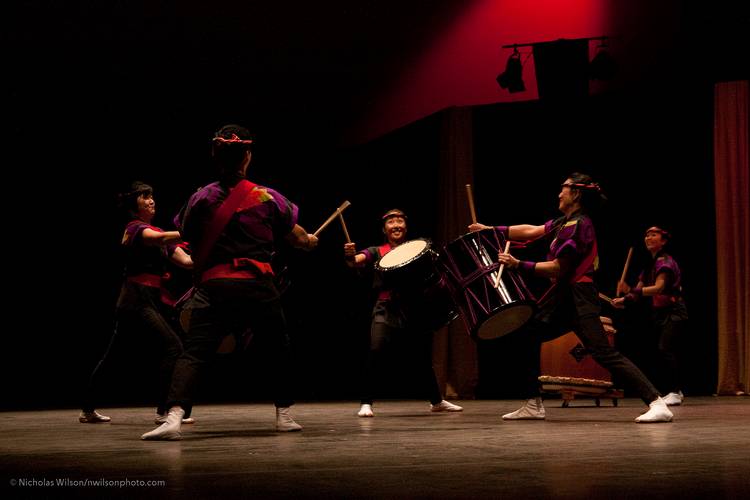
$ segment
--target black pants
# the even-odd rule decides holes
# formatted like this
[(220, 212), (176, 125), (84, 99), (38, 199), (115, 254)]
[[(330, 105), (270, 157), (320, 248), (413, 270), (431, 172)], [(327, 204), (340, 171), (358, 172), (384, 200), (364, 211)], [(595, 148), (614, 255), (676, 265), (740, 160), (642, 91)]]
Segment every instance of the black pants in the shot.
[(675, 307), (660, 311), (655, 311), (653, 315), (653, 324), (658, 336), (659, 370), (659, 386), (667, 393), (680, 391), (682, 387), (680, 359), (682, 346), (687, 326), (687, 314), (683, 303), (678, 303)]
[(524, 350), (523, 356), (529, 360), (527, 368), (522, 376), (523, 392), (528, 398), (539, 396), (539, 384), (541, 343), (558, 337), (573, 330), (594, 359), (602, 366), (610, 371), (614, 379), (625, 385), (626, 389), (634, 391), (647, 404), (659, 397), (658, 391), (638, 367), (609, 343), (600, 320), (600, 309), (598, 293), (594, 285), (589, 283), (580, 283), (569, 286), (558, 286), (554, 295), (537, 313), (524, 328), (514, 334)]
[[(158, 289), (127, 282), (123, 287), (118, 303), (116, 325), (107, 349), (90, 376), (82, 407), (83, 411), (90, 412), (94, 411), (99, 396), (102, 392), (105, 380), (115, 371), (115, 365), (125, 363), (115, 361), (120, 355), (133, 346), (128, 344), (137, 343), (137, 351), (157, 350), (161, 353), (156, 380), (158, 405), (157, 413), (164, 414), (167, 395), (175, 362), (183, 351), (181, 339), (166, 319), (160, 302)], [(139, 369), (141, 360), (137, 359), (126, 360), (130, 370)]]
[(363, 375), (362, 404), (373, 404), (374, 393), (378, 388), (378, 381), (383, 378), (386, 369), (385, 362), (388, 351), (398, 348), (405, 349), (408, 359), (415, 364), (414, 369), (416, 380), (420, 391), (432, 404), (436, 404), (443, 400), (432, 365), (432, 332), (390, 326), (383, 322), (379, 322), (376, 317), (371, 324), (370, 344)]
[(267, 351), (270, 369), (268, 379), (273, 386), (276, 407), (287, 407), (293, 404), (291, 392), (291, 367), (289, 339), (286, 330), (286, 322), (281, 306), (279, 294), (271, 280), (262, 279), (244, 280), (210, 280), (199, 286), (190, 303), (191, 311), (190, 325), (184, 341), (184, 353), (176, 360), (167, 402), (169, 407), (178, 405), (184, 408), (192, 404), (197, 383), (207, 364), (214, 356), (224, 336), (231, 333), (240, 333), (249, 329), (252, 333), (254, 346)]

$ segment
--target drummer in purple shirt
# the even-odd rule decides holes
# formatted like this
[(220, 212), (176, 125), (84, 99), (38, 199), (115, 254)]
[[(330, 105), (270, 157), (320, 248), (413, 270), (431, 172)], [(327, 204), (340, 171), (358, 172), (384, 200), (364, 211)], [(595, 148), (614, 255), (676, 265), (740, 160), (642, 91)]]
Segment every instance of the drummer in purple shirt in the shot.
[[(285, 241), (294, 247), (307, 250), (315, 249), (318, 239), (298, 225), (298, 208), (276, 190), (250, 183), (244, 178), (250, 161), (252, 140), (248, 131), (237, 125), (227, 125), (218, 130), (213, 141), (213, 157), (221, 179), (197, 191), (174, 221), (194, 248), (195, 276), (196, 289), (190, 303), (191, 316), (184, 344), (184, 354), (176, 361), (167, 402), (170, 409), (165, 424), (141, 436), (145, 440), (181, 440), (180, 426), (185, 407), (191, 406), (199, 375), (216, 352), (224, 336), (232, 332), (251, 330), (258, 345), (268, 349), (271, 370), (269, 378), (275, 392), (276, 430), (283, 432), (302, 430), (289, 413), (292, 404), (289, 351), (289, 339), (279, 293), (273, 281), (273, 271), (270, 264), (273, 253), (280, 241)], [(228, 213), (228, 220), (222, 228), (216, 213)], [(229, 198), (235, 188), (245, 195)], [(237, 206), (223, 205), (227, 198)], [(216, 227), (222, 230), (216, 235)]]
[[(414, 361), (417, 365), (421, 386), (431, 404), (430, 408), (432, 412), (455, 412), (462, 411), (462, 407), (443, 400), (432, 365), (432, 332), (428, 326), (407, 311), (398, 294), (385, 286), (380, 275), (375, 273), (373, 287), (378, 291), (378, 297), (373, 309), (370, 336), (369, 348), (364, 369), (361, 406), (357, 416), (365, 418), (374, 416), (372, 406), (378, 378), (384, 371), (384, 354), (394, 344), (412, 343), (409, 347), (414, 351)], [(398, 209), (391, 209), (382, 216), (383, 231), (387, 241), (382, 245), (370, 247), (358, 252), (355, 243), (345, 243), (344, 254), (348, 266), (358, 268), (375, 265), (382, 257), (398, 246), (406, 242), (407, 227), (406, 214)]]
[[(564, 215), (543, 225), (498, 226), (498, 230), (511, 240), (530, 240), (546, 237), (552, 238), (546, 262), (523, 261), (501, 251), (498, 257), (499, 262), (507, 267), (530, 275), (549, 278), (553, 284), (540, 301), (538, 312), (519, 333), (528, 351), (528, 368), (524, 374), (523, 389), (528, 398), (520, 409), (502, 416), (503, 420), (544, 419), (546, 414), (539, 392), (540, 356), (541, 342), (560, 336), (573, 330), (595, 360), (640, 396), (650, 409), (635, 419), (637, 423), (670, 422), (673, 415), (654, 386), (634, 364), (609, 344), (600, 319), (600, 304), (597, 290), (593, 282), (593, 274), (598, 265), (595, 230), (587, 212), (596, 208), (604, 199), (599, 186), (587, 174), (573, 173), (563, 182), (559, 196), (559, 209)], [(476, 222), (468, 227), (473, 231), (490, 228)]]
[[(182, 352), (182, 344), (178, 335), (167, 319), (172, 305), (166, 296), (164, 287), (165, 261), (169, 258), (174, 264), (187, 269), (192, 269), (192, 259), (179, 245), (181, 238), (179, 231), (165, 231), (151, 224), (156, 212), (156, 206), (152, 187), (142, 182), (135, 181), (128, 192), (120, 194), (120, 202), (130, 219), (125, 228), (121, 242), (125, 261), (124, 277), (116, 308), (116, 326), (107, 349), (91, 374), (85, 394), (79, 421), (83, 423), (94, 423), (109, 422), (112, 418), (97, 412), (95, 408), (103, 389), (103, 382), (112, 370), (119, 353), (125, 351), (124, 346), (139, 335), (161, 352), (157, 380), (158, 404), (155, 421), (165, 418), (166, 409), (164, 405), (175, 361)], [(186, 415), (186, 423), (192, 423), (193, 419)]]
[(663, 374), (662, 378), (666, 395), (663, 400), (670, 406), (678, 406), (683, 402), (679, 366), (679, 346), (685, 331), (688, 317), (686, 308), (682, 295), (682, 280), (680, 268), (672, 256), (665, 252), (664, 248), (671, 237), (670, 233), (658, 226), (652, 226), (646, 232), (644, 239), (645, 245), (651, 256), (648, 266), (641, 272), (637, 286), (631, 289), (625, 281), (618, 284), (618, 294), (625, 292), (625, 296), (613, 300), (613, 306), (623, 308), (629, 303), (644, 300), (648, 301), (651, 311), (651, 322), (658, 338), (658, 348), (662, 363)]

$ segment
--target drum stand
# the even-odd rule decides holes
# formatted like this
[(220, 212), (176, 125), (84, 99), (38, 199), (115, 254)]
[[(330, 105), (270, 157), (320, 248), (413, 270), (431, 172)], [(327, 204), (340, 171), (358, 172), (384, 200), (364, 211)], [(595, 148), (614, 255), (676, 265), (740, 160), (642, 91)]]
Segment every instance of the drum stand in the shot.
[[(539, 379), (543, 393), (554, 394), (560, 394), (563, 400), (562, 407), (568, 407), (576, 397), (594, 398), (597, 408), (601, 403), (601, 399), (611, 399), (613, 406), (618, 406), (618, 400), (624, 397), (623, 391), (615, 388), (612, 382), (610, 373), (595, 361), (582, 345), (575, 333), (571, 332), (561, 337), (542, 344), (541, 355), (541, 375)], [(610, 318), (600, 317), (610, 344), (614, 345), (614, 336), (616, 332)]]
[(538, 377), (542, 387), (542, 393), (553, 394), (560, 394), (562, 401), (562, 407), (567, 408), (576, 396), (590, 398), (594, 398), (597, 407), (601, 406), (601, 399), (611, 399), (614, 407), (618, 406), (618, 400), (624, 397), (624, 393), (618, 389), (614, 389), (611, 382), (601, 380), (572, 377), (555, 377), (546, 375)]

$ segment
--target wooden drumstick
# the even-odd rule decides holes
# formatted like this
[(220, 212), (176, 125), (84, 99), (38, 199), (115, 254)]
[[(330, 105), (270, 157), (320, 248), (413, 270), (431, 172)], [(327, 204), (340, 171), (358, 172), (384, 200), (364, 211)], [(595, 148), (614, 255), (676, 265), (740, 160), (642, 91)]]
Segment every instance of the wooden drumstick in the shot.
[(598, 294), (599, 298), (603, 300), (611, 305), (613, 305), (613, 299), (609, 298), (609, 297), (602, 293), (600, 293)]
[[(504, 269), (504, 263), (499, 266), (498, 272), (496, 278), (494, 287), (497, 288), (500, 286), (500, 281), (502, 273)], [(506, 241), (504, 252), (505, 253), (507, 254), (509, 252), (510, 242), (511, 241)]]
[(472, 223), (477, 223), (477, 218), (474, 203), (472, 192), (471, 184), (466, 184), (466, 188), (469, 204), (470, 211), (471, 215)]
[(340, 207), (338, 207), (335, 211), (313, 234), (317, 237), (320, 232), (326, 227), (350, 205), (350, 203), (347, 199)]
[[(630, 247), (627, 255), (623, 271), (621, 277), (621, 278), (617, 288), (619, 289), (619, 284), (625, 281), (626, 276), (631, 260), (633, 252), (633, 247)], [(619, 290), (616, 296), (619, 297), (620, 295)]]
[(339, 212), (339, 217), (346, 239), (346, 243), (351, 243), (351, 241), (347, 228), (342, 212)]

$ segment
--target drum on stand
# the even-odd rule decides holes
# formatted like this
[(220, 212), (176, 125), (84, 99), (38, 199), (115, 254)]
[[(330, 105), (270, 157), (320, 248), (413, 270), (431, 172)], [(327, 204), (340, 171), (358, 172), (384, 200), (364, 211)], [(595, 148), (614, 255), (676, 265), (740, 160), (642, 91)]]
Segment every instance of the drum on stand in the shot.
[[(540, 380), (542, 392), (560, 394), (565, 408), (578, 396), (595, 397), (596, 405), (600, 407), (600, 399), (612, 399), (613, 405), (618, 406), (618, 399), (623, 397), (624, 393), (613, 386), (610, 372), (597, 363), (574, 332), (569, 332), (559, 337), (542, 343), (540, 354)], [(600, 320), (610, 345), (614, 345), (616, 331), (611, 318), (600, 316)]]
[(440, 268), (446, 279), (447, 285), (472, 337), (476, 339), (493, 339), (509, 334), (523, 326), (534, 314), (536, 307), (536, 302), (520, 276), (515, 271), (504, 268), (499, 285), (495, 287), (499, 266), (497, 256), (504, 242), (494, 229), (487, 229), (463, 235), (446, 245), (439, 259)]
[(458, 316), (444, 277), (438, 269), (436, 263), (439, 256), (432, 248), (431, 241), (424, 239), (416, 239), (402, 243), (385, 254), (375, 265), (375, 271), (380, 274), (385, 289), (392, 290), (401, 302), (407, 315), (433, 331), (443, 327)]

